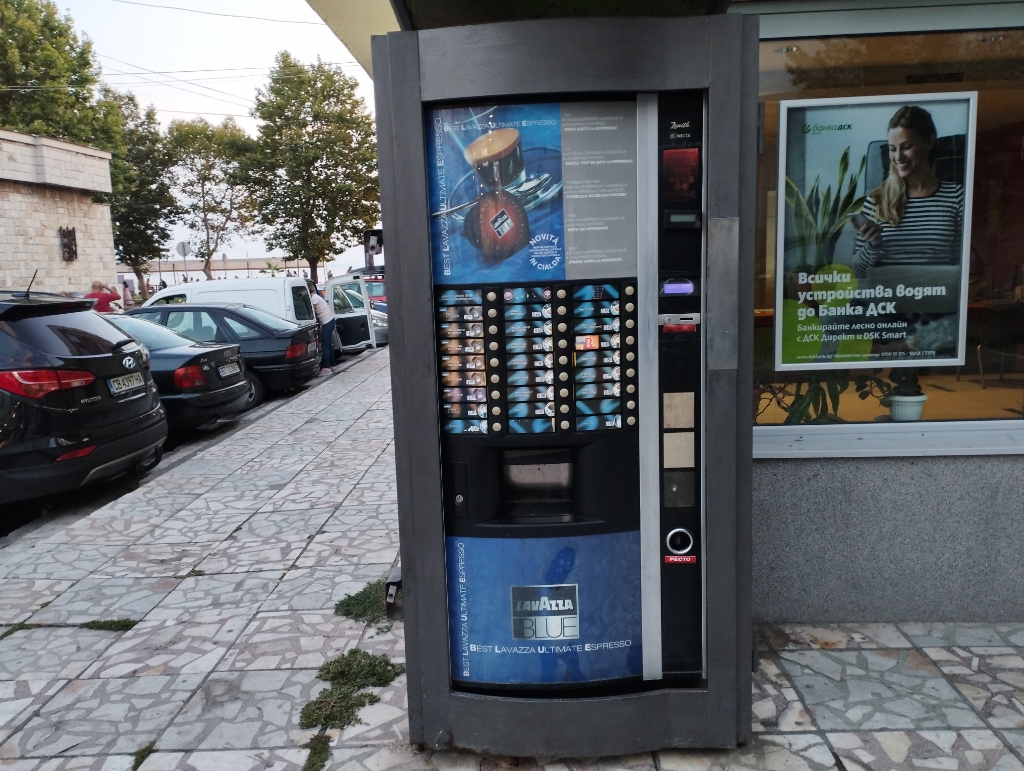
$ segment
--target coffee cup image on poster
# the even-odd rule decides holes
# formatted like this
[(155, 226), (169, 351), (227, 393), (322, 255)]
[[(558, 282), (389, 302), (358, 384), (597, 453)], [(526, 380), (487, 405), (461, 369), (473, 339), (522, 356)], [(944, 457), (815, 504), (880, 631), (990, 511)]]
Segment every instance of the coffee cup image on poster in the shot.
[(780, 101), (778, 203), (775, 266), (775, 366), (777, 370), (847, 369), (856, 366), (905, 367), (964, 364), (977, 92)]
[(583, 102), (476, 106), (429, 110), (426, 131), (432, 272), (435, 284), (477, 284), (636, 276), (636, 102)]
[(638, 531), (569, 537), (520, 539), (508, 538), (446, 537), (451, 668), (454, 681), (510, 685), (586, 683), (642, 676), (642, 627), (640, 595), (640, 544)]

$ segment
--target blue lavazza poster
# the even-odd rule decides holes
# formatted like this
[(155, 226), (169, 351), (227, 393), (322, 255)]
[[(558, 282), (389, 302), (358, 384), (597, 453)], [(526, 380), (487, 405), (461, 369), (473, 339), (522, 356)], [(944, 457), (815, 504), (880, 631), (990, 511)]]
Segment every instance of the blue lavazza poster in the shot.
[(448, 537), (446, 541), (452, 678), (458, 681), (498, 684), (539, 684), (582, 683), (642, 675), (642, 627), (640, 593), (640, 554), (639, 531), (572, 537), (525, 539)]
[(465, 284), (524, 283), (636, 276), (636, 108), (634, 102), (597, 102), (593, 103), (551, 103), (449, 108), (430, 111), (427, 123), (427, 151), (432, 269), (434, 284)]

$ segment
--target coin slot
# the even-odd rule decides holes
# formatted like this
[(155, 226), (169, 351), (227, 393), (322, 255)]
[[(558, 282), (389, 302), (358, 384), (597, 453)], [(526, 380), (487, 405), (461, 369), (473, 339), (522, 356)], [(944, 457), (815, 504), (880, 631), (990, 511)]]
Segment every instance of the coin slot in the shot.
[(666, 538), (666, 545), (669, 552), (676, 555), (682, 555), (687, 553), (693, 548), (694, 540), (689, 531), (683, 528), (678, 528), (669, 532)]

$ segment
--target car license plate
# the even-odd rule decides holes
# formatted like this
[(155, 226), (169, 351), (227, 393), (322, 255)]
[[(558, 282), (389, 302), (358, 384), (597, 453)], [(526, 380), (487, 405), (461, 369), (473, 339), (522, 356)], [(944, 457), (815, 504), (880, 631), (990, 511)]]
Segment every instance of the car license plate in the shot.
[(142, 373), (138, 372), (107, 379), (108, 385), (112, 395), (116, 396), (131, 390), (144, 386), (144, 379)]
[(316, 351), (317, 346), (316, 342), (312, 342), (307, 344), (307, 349), (306, 347), (307, 354), (312, 353)]
[(240, 372), (240, 366), (236, 363), (233, 363), (218, 367), (218, 373), (223, 378), (236, 374)]

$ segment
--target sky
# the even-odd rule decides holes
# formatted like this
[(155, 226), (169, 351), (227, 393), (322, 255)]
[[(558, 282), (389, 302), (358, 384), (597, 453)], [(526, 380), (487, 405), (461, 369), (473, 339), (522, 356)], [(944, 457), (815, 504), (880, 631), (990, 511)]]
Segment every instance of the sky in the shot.
[[(59, 8), (70, 16), (78, 33), (93, 40), (94, 51), (103, 70), (103, 80), (115, 88), (134, 92), (141, 106), (154, 105), (164, 127), (172, 120), (201, 116), (215, 123), (230, 115), (250, 133), (255, 133), (256, 122), (248, 116), (256, 89), (264, 84), (277, 52), (287, 50), (302, 62), (320, 60), (338, 64), (359, 81), (358, 92), (372, 110), (372, 83), (368, 75), (304, 0), (60, 0), (55, 0)], [(247, 252), (256, 259), (281, 253), (268, 251), (258, 238), (238, 240), (222, 250), (231, 258), (244, 258)], [(172, 242), (186, 238), (188, 232), (176, 227)], [(236, 16), (263, 17), (274, 21), (240, 18)]]

